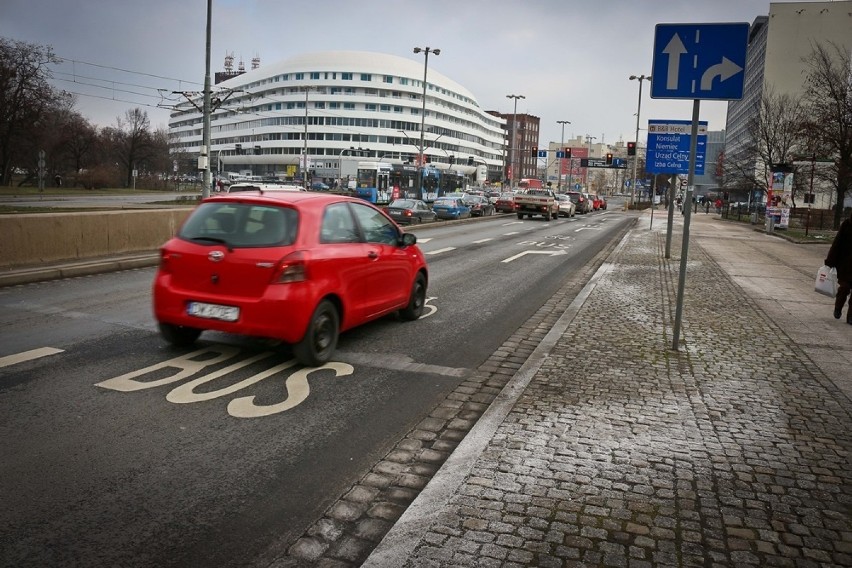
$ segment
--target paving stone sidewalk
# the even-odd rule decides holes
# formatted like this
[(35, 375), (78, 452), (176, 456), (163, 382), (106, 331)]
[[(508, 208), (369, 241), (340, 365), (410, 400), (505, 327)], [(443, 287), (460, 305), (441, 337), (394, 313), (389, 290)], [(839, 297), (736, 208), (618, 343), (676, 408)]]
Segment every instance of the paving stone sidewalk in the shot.
[[(665, 232), (633, 228), (587, 288), (587, 295), (499, 424), (438, 509), (410, 524), (404, 515), (364, 565), (369, 566), (630, 566), (852, 566), (852, 402), (696, 241), (690, 245), (680, 350), (671, 350), (680, 260), (680, 233), (675, 231), (671, 259), (664, 259)], [(440, 472), (420, 496), (427, 500), (448, 477)], [(418, 516), (417, 500), (405, 514)]]

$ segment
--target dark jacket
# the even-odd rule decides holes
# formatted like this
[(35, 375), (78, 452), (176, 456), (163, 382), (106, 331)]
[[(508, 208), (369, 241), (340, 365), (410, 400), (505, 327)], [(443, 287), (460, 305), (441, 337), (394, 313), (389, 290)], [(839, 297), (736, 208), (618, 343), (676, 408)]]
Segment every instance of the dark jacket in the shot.
[(845, 282), (852, 281), (852, 218), (848, 218), (842, 223), (826, 257), (825, 264), (829, 266), (837, 269), (838, 280)]

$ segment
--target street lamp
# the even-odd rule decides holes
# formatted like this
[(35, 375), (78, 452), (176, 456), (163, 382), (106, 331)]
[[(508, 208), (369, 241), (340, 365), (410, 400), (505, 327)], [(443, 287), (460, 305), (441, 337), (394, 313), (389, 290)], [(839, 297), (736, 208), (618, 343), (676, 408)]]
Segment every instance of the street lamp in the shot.
[[(562, 128), (561, 135), (561, 139), (559, 151), (564, 152), (564, 128), (566, 124), (571, 124), (571, 121), (558, 120), (557, 123), (561, 124)], [(562, 158), (559, 163), (558, 178), (557, 191), (561, 192), (562, 172), (562, 168), (564, 161), (564, 153)]]
[(423, 176), (423, 168), (425, 144), (425, 123), (427, 84), (428, 56), (430, 52), (437, 56), (440, 54), (440, 49), (427, 47), (424, 48), (414, 47), (412, 51), (416, 54), (422, 52), (424, 53), (424, 70), (423, 83), (422, 106), (421, 117), (420, 140), (417, 181), (417, 190), (418, 196), (422, 196)]
[[(634, 156), (633, 173), (633, 181), (631, 187), (631, 205), (635, 204), (634, 203), (637, 179), (638, 151), (638, 142), (641, 106), (642, 88), (643, 80), (651, 81), (652, 77), (643, 75), (630, 75), (629, 80), (638, 80), (639, 84), (638, 104), (636, 116), (637, 115), (635, 140), (637, 152)], [(653, 203), (653, 195), (652, 197), (652, 205)]]
[(510, 185), (510, 189), (514, 186), (515, 168), (515, 163), (517, 159), (516, 137), (517, 117), (517, 99), (525, 99), (525, 95), (517, 95), (511, 94), (506, 96), (507, 98), (514, 99), (514, 107), (511, 132), (512, 140), (512, 149), (510, 161), (510, 174), (509, 179)]

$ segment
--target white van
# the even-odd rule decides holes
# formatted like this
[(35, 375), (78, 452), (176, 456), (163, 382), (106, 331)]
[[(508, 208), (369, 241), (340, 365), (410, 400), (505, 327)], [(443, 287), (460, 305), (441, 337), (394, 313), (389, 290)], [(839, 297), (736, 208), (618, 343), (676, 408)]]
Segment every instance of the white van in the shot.
[(227, 188), (227, 193), (235, 193), (249, 191), (259, 191), (263, 192), (270, 191), (305, 191), (303, 187), (294, 185), (290, 185), (269, 183), (262, 183), (244, 182), (234, 183)]

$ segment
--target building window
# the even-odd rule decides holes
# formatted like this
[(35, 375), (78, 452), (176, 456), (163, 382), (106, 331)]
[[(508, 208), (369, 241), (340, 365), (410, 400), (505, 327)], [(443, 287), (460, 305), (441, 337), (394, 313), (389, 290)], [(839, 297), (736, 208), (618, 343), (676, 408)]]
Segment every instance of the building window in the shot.
[(324, 109), (325, 107), (325, 103), (323, 102), (315, 102), (314, 104), (314, 108), (319, 109)]
[(320, 78), (320, 73), (318, 72), (314, 72), (310, 73), (310, 78), (313, 80), (319, 80)]
[(406, 78), (401, 77), (399, 81), (400, 84), (403, 85), (407, 85), (409, 84), (409, 80)]
[(388, 83), (389, 84), (393, 83), (393, 77), (391, 76), (386, 76), (388, 75), (384, 76), (384, 83)]
[(304, 73), (296, 73), (294, 79), (297, 80), (303, 80), (304, 78)]
[(355, 110), (355, 104), (353, 103), (344, 103), (344, 110)]
[(336, 102), (330, 102), (329, 104), (329, 108), (332, 109), (339, 109), (340, 107), (340, 103)]
[(375, 104), (367, 104), (366, 103), (365, 108), (367, 111), (376, 111), (376, 107), (377, 108)]
[(372, 77), (371, 74), (367, 74), (363, 73), (360, 76), (361, 80), (364, 81), (372, 81)]
[(345, 72), (341, 73), (342, 77), (340, 77), (344, 80), (352, 80), (353, 76), (354, 75), (350, 72)]

